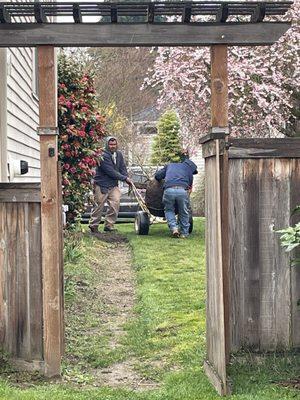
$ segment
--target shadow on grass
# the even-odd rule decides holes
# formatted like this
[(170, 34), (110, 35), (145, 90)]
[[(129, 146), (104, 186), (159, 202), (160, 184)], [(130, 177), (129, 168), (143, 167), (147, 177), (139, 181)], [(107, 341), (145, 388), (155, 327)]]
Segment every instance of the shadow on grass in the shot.
[(263, 393), (269, 389), (274, 393), (279, 392), (283, 387), (294, 392), (295, 397), (300, 397), (299, 385), (300, 379), (300, 350), (293, 350), (295, 351), (270, 353), (260, 353), (242, 352), (232, 355), (231, 363), (228, 369), (228, 373), (233, 384), (233, 388), (234, 394), (246, 395), (257, 394), (259, 391)]

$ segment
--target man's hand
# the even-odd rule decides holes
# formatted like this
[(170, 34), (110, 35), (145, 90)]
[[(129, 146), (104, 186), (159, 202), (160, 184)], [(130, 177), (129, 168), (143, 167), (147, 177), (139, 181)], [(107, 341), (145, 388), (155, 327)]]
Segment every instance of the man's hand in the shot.
[(128, 185), (132, 186), (133, 184), (132, 180), (128, 177), (127, 177), (125, 181)]

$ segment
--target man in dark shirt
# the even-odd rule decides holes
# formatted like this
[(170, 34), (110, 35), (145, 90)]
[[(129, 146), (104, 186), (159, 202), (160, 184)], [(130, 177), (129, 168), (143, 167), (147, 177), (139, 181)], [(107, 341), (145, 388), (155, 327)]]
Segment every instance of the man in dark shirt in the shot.
[[(159, 181), (163, 179), (165, 180), (164, 187), (163, 202), (167, 221), (173, 237), (179, 237), (186, 238), (189, 234), (189, 191), (191, 190), (193, 182), (193, 175), (197, 173), (197, 166), (191, 160), (187, 159), (180, 163), (170, 163), (160, 170), (155, 175), (155, 179)], [(177, 207), (178, 213), (178, 221), (177, 223), (175, 212), (175, 207)]]
[(132, 183), (128, 176), (128, 174), (122, 153), (117, 149), (118, 143), (115, 137), (109, 136), (106, 141), (106, 147), (104, 151), (100, 162), (96, 169), (96, 174), (94, 178), (94, 195), (96, 204), (92, 211), (90, 224), (89, 227), (92, 233), (98, 232), (98, 227), (101, 221), (104, 204), (107, 203), (108, 207), (104, 223), (104, 231), (109, 232), (114, 231), (114, 225), (118, 215), (120, 204), (121, 192), (118, 186), (118, 181), (124, 181), (130, 184)]

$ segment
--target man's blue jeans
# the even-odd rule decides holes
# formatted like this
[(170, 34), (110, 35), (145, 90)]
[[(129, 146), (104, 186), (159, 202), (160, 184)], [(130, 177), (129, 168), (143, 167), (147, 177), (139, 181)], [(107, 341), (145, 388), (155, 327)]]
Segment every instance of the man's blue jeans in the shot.
[[(179, 223), (179, 228), (182, 235), (189, 236), (189, 198), (188, 191), (183, 188), (177, 187), (172, 187), (164, 190), (163, 198), (163, 202), (165, 211), (165, 215), (170, 229), (172, 231), (177, 228)], [(175, 212), (175, 206), (178, 211), (178, 225), (177, 222)]]

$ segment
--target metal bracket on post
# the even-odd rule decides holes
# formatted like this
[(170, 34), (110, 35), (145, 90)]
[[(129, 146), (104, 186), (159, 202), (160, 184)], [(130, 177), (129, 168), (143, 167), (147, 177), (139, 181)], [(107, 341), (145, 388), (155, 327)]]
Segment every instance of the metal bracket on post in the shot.
[(40, 136), (50, 135), (54, 135), (58, 136), (59, 132), (58, 128), (56, 127), (38, 127), (37, 130), (37, 134)]
[(212, 127), (211, 129), (211, 133), (214, 134), (223, 134), (224, 136), (229, 135), (229, 127)]
[(229, 134), (229, 127), (212, 127), (211, 129), (211, 133), (201, 138), (199, 142), (201, 144), (203, 144), (209, 141), (219, 139), (225, 139)]

